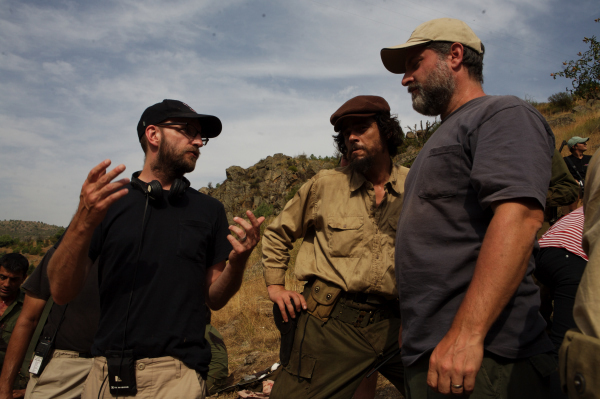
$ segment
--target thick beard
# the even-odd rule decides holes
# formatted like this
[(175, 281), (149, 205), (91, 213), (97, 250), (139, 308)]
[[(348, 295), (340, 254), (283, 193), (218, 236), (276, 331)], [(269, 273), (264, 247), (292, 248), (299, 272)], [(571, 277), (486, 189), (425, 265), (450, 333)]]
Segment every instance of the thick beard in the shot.
[(414, 82), (408, 85), (409, 90), (416, 87), (418, 90), (412, 93), (412, 101), (414, 110), (424, 115), (431, 116), (441, 115), (449, 103), (455, 89), (455, 82), (451, 74), (448, 66), (442, 60), (438, 60), (436, 67), (430, 74), (426, 85), (416, 82)]
[(164, 176), (168, 180), (173, 180), (176, 178), (180, 178), (186, 173), (192, 172), (195, 168), (196, 160), (188, 160), (185, 156), (188, 149), (185, 149), (181, 154), (177, 154), (175, 149), (167, 140), (163, 140), (159, 146), (157, 159), (151, 166), (151, 170), (156, 174)]
[(371, 155), (366, 155), (365, 157), (357, 159), (351, 160), (349, 164), (353, 170), (364, 175), (371, 169), (374, 163), (374, 157)]

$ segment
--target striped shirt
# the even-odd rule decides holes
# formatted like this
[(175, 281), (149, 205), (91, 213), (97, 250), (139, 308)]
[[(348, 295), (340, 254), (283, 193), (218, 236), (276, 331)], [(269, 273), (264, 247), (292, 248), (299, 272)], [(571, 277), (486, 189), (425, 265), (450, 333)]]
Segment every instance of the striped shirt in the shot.
[(540, 249), (549, 247), (562, 248), (586, 260), (589, 260), (582, 247), (582, 237), (584, 222), (584, 218), (583, 207), (580, 207), (557, 221), (541, 238), (539, 242)]

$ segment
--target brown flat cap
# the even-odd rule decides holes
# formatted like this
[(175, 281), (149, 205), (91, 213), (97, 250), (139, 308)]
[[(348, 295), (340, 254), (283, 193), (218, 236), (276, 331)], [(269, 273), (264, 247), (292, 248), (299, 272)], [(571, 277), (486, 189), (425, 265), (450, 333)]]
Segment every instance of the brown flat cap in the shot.
[(386, 100), (382, 97), (369, 95), (360, 95), (362, 96), (357, 96), (349, 100), (345, 103), (331, 116), (330, 121), (334, 127), (334, 131), (338, 132), (340, 129), (340, 122), (343, 118), (352, 116), (369, 117), (378, 114), (390, 115), (390, 107)]

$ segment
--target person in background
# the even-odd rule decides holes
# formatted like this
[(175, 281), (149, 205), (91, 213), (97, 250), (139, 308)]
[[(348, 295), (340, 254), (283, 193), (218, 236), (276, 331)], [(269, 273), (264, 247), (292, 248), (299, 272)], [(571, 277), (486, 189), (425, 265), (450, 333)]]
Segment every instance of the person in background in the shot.
[[(92, 357), (90, 353), (100, 314), (97, 261), (93, 265), (85, 285), (81, 293), (67, 305), (60, 306), (52, 302), (47, 272), (48, 264), (60, 242), (48, 250), (40, 263), (22, 287), (25, 292), (23, 308), (15, 327), (15, 333), (9, 343), (5, 363), (0, 379), (0, 399), (10, 399), (10, 388), (19, 372), (29, 374), (29, 365), (33, 352), (40, 338), (52, 338), (53, 349), (42, 373), (31, 374), (25, 395), (25, 399), (48, 399), (52, 398), (75, 399), (80, 397), (83, 389), (83, 384), (89, 373), (92, 366)], [(21, 368), (24, 358), (26, 367)]]
[[(574, 136), (566, 142), (571, 153), (572, 154), (564, 158), (564, 159), (573, 177), (578, 183), (583, 191), (584, 188), (586, 175), (591, 156), (583, 154), (587, 149), (587, 143), (590, 138), (583, 138), (578, 136)], [(569, 212), (574, 210), (581, 206), (580, 201), (582, 196), (580, 191), (578, 199), (569, 205), (567, 211)]]
[(559, 352), (560, 376), (563, 390), (568, 393), (569, 398), (600, 399), (600, 382), (598, 371), (600, 367), (600, 156), (597, 152), (591, 159), (587, 175), (586, 186), (583, 201), (583, 207), (585, 219), (584, 224), (582, 246), (589, 259), (584, 271), (576, 294), (573, 312), (573, 317), (578, 329), (568, 330)]
[(212, 314), (211, 310), (207, 307), (207, 322), (205, 332), (205, 338), (211, 346), (211, 355), (212, 355), (207, 374), (208, 376), (206, 382), (207, 391), (209, 395), (213, 395), (218, 391), (226, 386), (227, 378), (229, 374), (228, 365), (228, 355), (226, 346), (222, 336), (216, 328), (211, 323), (211, 318)]
[[(27, 276), (27, 272), (29, 267), (29, 262), (23, 255), (16, 253), (4, 254), (0, 259), (0, 327), (1, 331), (0, 350), (0, 369), (4, 368), (5, 357), (8, 345), (18, 319), (23, 307), (24, 295), (20, 288)], [(15, 397), (22, 397), (28, 380), (27, 375), (19, 374), (14, 383), (9, 388), (9, 390), (14, 389)]]
[[(577, 326), (573, 317), (573, 311), (576, 293), (586, 266), (588, 258), (581, 245), (585, 217), (581, 207), (558, 220), (542, 237), (539, 241), (540, 250), (536, 256), (536, 268), (534, 274), (537, 279), (549, 289), (550, 297), (553, 302), (553, 317), (551, 323), (550, 338), (555, 347), (552, 353), (558, 362), (558, 352), (567, 331)], [(561, 390), (559, 377), (556, 373), (551, 382), (551, 399), (563, 399), (567, 397)]]

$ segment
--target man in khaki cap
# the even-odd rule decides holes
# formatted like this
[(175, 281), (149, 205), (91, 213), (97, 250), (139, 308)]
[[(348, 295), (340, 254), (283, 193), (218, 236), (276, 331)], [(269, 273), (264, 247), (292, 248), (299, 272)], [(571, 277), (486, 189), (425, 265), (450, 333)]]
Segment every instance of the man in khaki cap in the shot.
[(421, 150), (406, 179), (403, 210), (397, 227), (395, 260), (402, 321), (402, 352), (408, 398), (445, 397), (441, 394), (469, 395), (473, 398), (548, 398), (548, 376), (555, 371), (556, 363), (548, 353), (553, 347), (545, 332), (545, 323), (539, 312), (539, 294), (531, 276), (534, 266), (533, 251), (536, 233), (541, 226), (551, 172), (554, 137), (543, 117), (532, 106), (513, 96), (487, 96), (482, 89), (484, 46), (472, 30), (462, 21), (444, 18), (427, 22), (416, 28), (407, 42), (398, 46), (382, 49), (381, 56), (385, 67), (393, 73), (404, 74), (402, 82), (412, 96), (413, 108), (424, 115), (441, 115), (442, 124)]
[[(267, 228), (262, 239), (264, 274), (270, 298), (274, 302), (275, 318), (282, 335), (281, 361), (284, 367), (273, 387), (271, 399), (351, 398), (364, 377), (375, 365), (388, 360), (378, 371), (402, 391), (404, 382), (398, 342), (400, 324), (393, 256), (396, 223), (401, 209), (406, 168), (393, 165), (391, 157), (395, 155), (403, 137), (397, 118), (390, 114), (389, 104), (379, 96), (358, 96), (348, 101), (333, 114), (330, 120), (337, 134), (334, 138), (338, 149), (351, 164), (345, 167), (320, 172), (304, 184), (276, 219)], [(285, 288), (285, 277), (290, 250), (297, 239), (303, 239), (295, 265), (295, 274), (298, 280), (307, 281), (303, 294)]]

